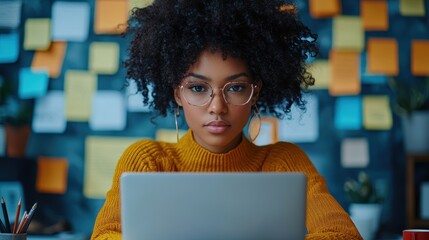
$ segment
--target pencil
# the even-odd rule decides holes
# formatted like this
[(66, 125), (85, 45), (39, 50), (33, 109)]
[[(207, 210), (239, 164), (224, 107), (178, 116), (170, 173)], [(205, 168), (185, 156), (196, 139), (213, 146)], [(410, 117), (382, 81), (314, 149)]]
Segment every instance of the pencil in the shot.
[(22, 229), (26, 221), (27, 217), (27, 211), (24, 211), (24, 213), (19, 225), (16, 233), (18, 234), (22, 232)]
[(11, 233), (11, 229), (8, 215), (7, 211), (6, 204), (3, 197), (2, 196), (1, 202), (4, 218), (6, 231), (7, 233)]
[(1, 220), (0, 218), (0, 232), (5, 233), (7, 233), (4, 225), (2, 221)]
[(27, 232), (27, 230), (30, 224), (34, 214), (35, 210), (37, 207), (37, 202), (36, 202), (31, 209), (29, 213), (26, 221), (23, 227), (22, 232)]
[(17, 233), (17, 231), (18, 225), (21, 206), (21, 199), (20, 199), (17, 206), (17, 210), (16, 212), (14, 224), (13, 228), (13, 232), (11, 233)]

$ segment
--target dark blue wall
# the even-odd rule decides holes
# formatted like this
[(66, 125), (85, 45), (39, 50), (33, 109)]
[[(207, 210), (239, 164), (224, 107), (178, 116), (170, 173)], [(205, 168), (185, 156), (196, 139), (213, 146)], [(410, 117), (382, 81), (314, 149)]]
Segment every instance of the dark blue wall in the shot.
[[(334, 127), (335, 98), (329, 95), (326, 89), (314, 91), (319, 99), (319, 138), (316, 142), (299, 144), (308, 154), (318, 169), (325, 177), (331, 192), (344, 208), (348, 208), (348, 203), (343, 190), (343, 184), (346, 179), (356, 176), (361, 169), (343, 169), (340, 163), (340, 146), (342, 139), (352, 137), (363, 137), (369, 140), (370, 163), (366, 170), (371, 177), (381, 183), (387, 194), (384, 205), (381, 229), (400, 233), (405, 224), (405, 156), (402, 143), (402, 133), (398, 116), (393, 115), (394, 125), (391, 131), (339, 131)], [(87, 199), (83, 196), (84, 154), (85, 139), (88, 135), (154, 137), (156, 128), (151, 122), (152, 113), (128, 113), (127, 127), (124, 131), (116, 132), (92, 131), (86, 123), (68, 122), (66, 132), (62, 134), (31, 134), (27, 155), (30, 161), (35, 161), (38, 155), (65, 157), (69, 162), (68, 191), (63, 195), (43, 194), (32, 192), (31, 197), (40, 202), (38, 218), (52, 222), (67, 218), (75, 231), (90, 234), (98, 211), (104, 200)], [(382, 36), (397, 38), (399, 42), (400, 74), (404, 76), (410, 76), (409, 61), (411, 39), (416, 38), (428, 39), (429, 34), (427, 17), (415, 18), (404, 18), (399, 15), (399, 0), (389, 0), (390, 29), (385, 32), (367, 32), (365, 37)], [(92, 26), (88, 41), (83, 43), (69, 42), (61, 75), (56, 79), (50, 79), (49, 90), (64, 89), (64, 72), (69, 69), (78, 70), (88, 70), (88, 54), (89, 44), (94, 41), (115, 41), (121, 44), (120, 58), (125, 59), (126, 39), (116, 35), (94, 35)], [(300, 1), (298, 4), (300, 17), (319, 35), (321, 50), (320, 58), (326, 59), (331, 46), (332, 26), (332, 19), (313, 19), (309, 16), (308, 1)], [(24, 0), (23, 5), (23, 12), (20, 29), (22, 35), (25, 18), (50, 17), (53, 0)], [(34, 52), (21, 49), (18, 62), (11, 64), (0, 64), (0, 70), (12, 79), (18, 79), (18, 68), (30, 66)], [(98, 75), (98, 90), (110, 89), (121, 90), (124, 78), (124, 69), (120, 69), (116, 75)], [(391, 94), (388, 85), (363, 85), (361, 94)], [(359, 15), (359, 0), (343, 0), (343, 15)], [(166, 118), (156, 118), (159, 128), (174, 128), (174, 119), (170, 116)], [(94, 11), (94, 0), (88, 0), (91, 6), (91, 15)], [(91, 16), (91, 26), (93, 22), (93, 16)]]

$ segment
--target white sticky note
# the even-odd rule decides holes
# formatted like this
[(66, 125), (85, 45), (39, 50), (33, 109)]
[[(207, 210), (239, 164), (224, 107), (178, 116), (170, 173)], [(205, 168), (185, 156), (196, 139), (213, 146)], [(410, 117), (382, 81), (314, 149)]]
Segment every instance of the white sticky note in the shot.
[(317, 97), (313, 95), (308, 94), (303, 97), (307, 101), (306, 108), (306, 112), (302, 112), (298, 107), (294, 106), (292, 107), (291, 112), (292, 120), (287, 117), (283, 119), (279, 119), (278, 135), (279, 141), (302, 142), (313, 142), (317, 140), (319, 135), (319, 120), (318, 105), (318, 101)]
[(92, 114), (89, 123), (91, 130), (123, 130), (126, 125), (126, 113), (124, 97), (122, 93), (117, 91), (97, 91), (92, 100)]
[(89, 31), (90, 9), (89, 3), (85, 2), (75, 2), (55, 1), (52, 6), (52, 24), (51, 22), (52, 30), (52, 37), (54, 41), (71, 41), (82, 42), (87, 40), (88, 35)]
[[(143, 97), (140, 92), (137, 91), (137, 87), (135, 81), (131, 80), (128, 81), (129, 84), (126, 89), (127, 104), (127, 108), (129, 112), (150, 112), (151, 110), (148, 106), (144, 106), (143, 103)], [(149, 94), (148, 92), (149, 101), (153, 101), (152, 93), (153, 89), (153, 88), (150, 84), (149, 89)]]
[(0, 28), (9, 28), (13, 29), (17, 28), (20, 24), (21, 14), (22, 1), (15, 0), (11, 1), (3, 0), (4, 1), (0, 1)]
[(66, 128), (65, 105), (65, 99), (63, 91), (52, 90), (47, 93), (45, 97), (38, 98), (35, 104), (34, 114), (32, 124), (32, 128), (34, 132), (39, 133), (63, 133)]
[(369, 149), (368, 142), (366, 138), (349, 138), (343, 140), (341, 144), (341, 163), (342, 167), (347, 168), (363, 168), (368, 166), (369, 162)]

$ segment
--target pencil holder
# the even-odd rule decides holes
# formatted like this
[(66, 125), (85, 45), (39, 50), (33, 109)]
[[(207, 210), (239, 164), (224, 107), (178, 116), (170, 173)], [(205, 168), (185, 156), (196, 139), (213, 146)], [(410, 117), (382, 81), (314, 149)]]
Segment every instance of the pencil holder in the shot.
[(27, 238), (27, 234), (25, 233), (16, 234), (8, 233), (0, 233), (0, 240), (26, 240)]

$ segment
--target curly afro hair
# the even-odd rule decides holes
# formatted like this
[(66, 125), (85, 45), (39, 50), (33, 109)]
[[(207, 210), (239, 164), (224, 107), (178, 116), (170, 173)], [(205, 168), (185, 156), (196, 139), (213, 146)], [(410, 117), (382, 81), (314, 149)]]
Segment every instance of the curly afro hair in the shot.
[[(295, 102), (301, 109), (305, 109), (305, 102), (302, 97), (302, 90), (313, 84), (315, 80), (306, 69), (306, 60), (308, 55), (314, 56), (319, 52), (316, 43), (317, 35), (313, 34), (297, 17), (296, 8), (292, 3), (280, 0), (155, 0), (152, 5), (144, 8), (134, 8), (130, 17), (126, 34), (132, 36), (128, 59), (124, 62), (127, 69), (127, 78), (136, 81), (138, 90), (143, 96), (143, 103), (155, 109), (164, 117), (169, 112), (173, 112), (176, 105), (174, 98), (174, 88), (180, 84), (188, 68), (195, 62), (202, 51), (208, 48), (214, 51), (220, 50), (224, 58), (231, 57), (237, 57), (246, 62), (251, 72), (254, 82), (261, 81), (262, 87), (257, 104), (261, 112), (268, 112), (280, 118), (290, 112), (290, 108)], [(152, 86), (153, 101), (149, 99), (149, 90)]]

